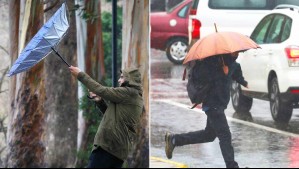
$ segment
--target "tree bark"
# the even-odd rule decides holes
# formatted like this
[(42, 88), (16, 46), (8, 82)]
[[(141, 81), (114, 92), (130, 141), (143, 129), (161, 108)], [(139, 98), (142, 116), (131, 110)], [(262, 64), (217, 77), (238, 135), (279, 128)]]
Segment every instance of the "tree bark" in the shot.
[(143, 80), (143, 95), (145, 107), (145, 111), (143, 114), (142, 120), (140, 121), (141, 127), (139, 130), (139, 140), (136, 145), (133, 152), (128, 159), (129, 167), (135, 168), (136, 167), (141, 168), (145, 168), (149, 167), (149, 129), (148, 125), (149, 103), (149, 81), (148, 77), (149, 61), (149, 6), (149, 0), (137, 0), (133, 1), (124, 1), (123, 20), (127, 20), (123, 25), (123, 46), (122, 57), (123, 55), (122, 66), (123, 68), (132, 67), (139, 67), (142, 74)]
[[(9, 2), (9, 24), (10, 32), (9, 30), (10, 44), (9, 53), (11, 57), (11, 65), (17, 59), (18, 55), (18, 48), (19, 40), (18, 36), (19, 32), (19, 27), (20, 9), (20, 4), (19, 0), (12, 0), (10, 1)], [(14, 76), (10, 78), (10, 100), (11, 104), (14, 104), (15, 95), (16, 87), (16, 76)]]
[(101, 2), (99, 1), (91, 1), (87, 0), (86, 2), (87, 12), (92, 14), (96, 14), (98, 17), (94, 20), (88, 20), (87, 23), (87, 45), (85, 61), (86, 73), (90, 75), (93, 78), (98, 81), (101, 81), (103, 77), (105, 74), (104, 55), (103, 44), (102, 32), (101, 11)]
[[(78, 114), (78, 89), (77, 80), (71, 74), (67, 66), (55, 53), (51, 53), (45, 60), (45, 76), (46, 80), (45, 82), (47, 98), (45, 104), (45, 109), (47, 116), (46, 118), (47, 122), (46, 133), (47, 147), (46, 158), (47, 166), (53, 168), (67, 168), (74, 167), (77, 153)], [(77, 46), (76, 39), (76, 27), (75, 14), (70, 12), (69, 23), (70, 25), (67, 33), (58, 45), (57, 50), (68, 63), (77, 67), (77, 59), (76, 50)], [(60, 2), (52, 8), (46, 14), (47, 21), (60, 7), (64, 0), (60, 0)], [(74, 1), (66, 1), (68, 9), (74, 8)], [(53, 3), (56, 1), (50, 1)]]
[[(16, 75), (16, 82), (12, 79), (11, 88), (12, 92), (11, 93), (12, 102), (11, 107), (12, 108), (8, 126), (9, 127), (8, 150), (9, 148), (8, 157), (8, 167), (18, 168), (43, 167), (45, 166), (44, 160), (45, 146), (44, 142), (42, 140), (44, 132), (44, 106), (45, 94), (43, 70), (44, 66), (43, 62), (41, 62), (27, 72)], [(43, 24), (43, 6), (42, 1), (33, 0), (31, 5), (30, 16), (25, 42), (29, 42)], [(10, 42), (16, 44), (11, 45), (10, 52), (13, 62), (16, 58), (17, 54), (18, 34), (17, 35), (18, 27), (19, 5), (20, 1), (9, 1), (10, 5), (10, 17), (16, 18), (10, 22), (11, 30), (11, 38), (17, 38)]]

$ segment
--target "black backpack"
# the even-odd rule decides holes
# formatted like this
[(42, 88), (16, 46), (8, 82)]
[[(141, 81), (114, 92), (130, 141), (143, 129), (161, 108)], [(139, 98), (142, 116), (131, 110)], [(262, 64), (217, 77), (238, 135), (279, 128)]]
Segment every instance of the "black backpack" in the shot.
[[(210, 90), (211, 86), (208, 79), (209, 79), (209, 70), (205, 64), (201, 61), (195, 61), (195, 64), (192, 66), (191, 67), (189, 71), (188, 78), (187, 89), (188, 95), (193, 105), (192, 109), (203, 102), (206, 98)], [(186, 73), (187, 72), (183, 73), (186, 74)]]

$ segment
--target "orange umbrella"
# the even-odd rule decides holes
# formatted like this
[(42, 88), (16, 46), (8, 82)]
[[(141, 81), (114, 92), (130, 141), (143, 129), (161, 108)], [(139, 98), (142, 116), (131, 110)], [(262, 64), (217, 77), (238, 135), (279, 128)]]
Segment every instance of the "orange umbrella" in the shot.
[(193, 60), (200, 60), (210, 56), (232, 53), (240, 51), (244, 51), (249, 49), (253, 49), (260, 48), (255, 42), (248, 37), (239, 33), (235, 32), (217, 32), (209, 35), (197, 41), (190, 49), (185, 59), (183, 64), (185, 64)]

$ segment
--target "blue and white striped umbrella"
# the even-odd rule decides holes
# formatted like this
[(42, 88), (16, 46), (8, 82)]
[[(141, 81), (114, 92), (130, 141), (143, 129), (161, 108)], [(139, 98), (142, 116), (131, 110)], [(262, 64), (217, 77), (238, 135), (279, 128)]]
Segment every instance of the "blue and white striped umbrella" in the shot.
[[(25, 71), (31, 68), (36, 64), (46, 57), (51, 51), (55, 51), (58, 56), (62, 58), (59, 54), (54, 48), (60, 41), (64, 36), (69, 27), (69, 23), (67, 18), (66, 7), (65, 2), (56, 12), (43, 26), (37, 33), (30, 41), (21, 53), (16, 61), (9, 71), (8, 76), (11, 76)], [(68, 64), (63, 60), (68, 66)]]

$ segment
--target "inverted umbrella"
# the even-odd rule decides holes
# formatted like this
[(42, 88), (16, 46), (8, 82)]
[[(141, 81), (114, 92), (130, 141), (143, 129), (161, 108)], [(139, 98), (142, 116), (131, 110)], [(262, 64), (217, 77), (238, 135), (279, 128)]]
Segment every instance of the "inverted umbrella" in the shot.
[(193, 60), (200, 60), (210, 56), (225, 54), (234, 53), (234, 52), (245, 51), (249, 49), (253, 49), (260, 48), (255, 42), (248, 37), (242, 34), (235, 32), (215, 32), (199, 40), (190, 48), (189, 52), (188, 52), (183, 64), (185, 64)]
[(66, 7), (65, 2), (46, 23), (42, 27), (27, 45), (21, 53), (16, 61), (9, 71), (8, 76), (11, 76), (29, 69), (46, 57), (53, 50), (62, 60), (66, 64), (70, 67), (70, 66), (61, 56), (55, 49), (55, 46), (59, 43), (66, 33), (69, 27), (66, 11)]

